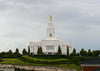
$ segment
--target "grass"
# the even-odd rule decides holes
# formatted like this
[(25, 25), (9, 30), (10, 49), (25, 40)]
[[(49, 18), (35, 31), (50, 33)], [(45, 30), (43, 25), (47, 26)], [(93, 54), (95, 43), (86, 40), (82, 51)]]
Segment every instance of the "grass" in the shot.
[[(17, 58), (3, 58), (3, 60), (4, 61), (0, 62), (0, 64), (7, 64), (18, 65), (31, 66), (43, 66), (56, 67), (61, 67), (66, 68), (75, 69), (79, 71), (81, 71), (81, 67), (77, 65), (73, 64), (40, 64), (27, 62), (21, 60)], [(23, 57), (33, 60), (33, 59), (38, 60), (44, 60), (42, 61), (46, 60), (44, 61), (48, 60), (51, 61), (49, 60), (53, 61), (53, 59), (43, 59), (35, 58), (28, 56), (23, 56)], [(61, 58), (59, 59), (54, 59), (59, 61), (60, 60), (66, 60)]]
[(45, 59), (41, 58), (41, 59), (29, 56), (21, 56), (23, 57), (30, 60), (35, 60), (48, 61), (59, 61), (70, 60), (68, 59), (63, 58), (55, 59)]
[(34, 65), (34, 63), (30, 63), (22, 61), (16, 58), (3, 58), (3, 62), (0, 62), (2, 64), (7, 64), (20, 65)]

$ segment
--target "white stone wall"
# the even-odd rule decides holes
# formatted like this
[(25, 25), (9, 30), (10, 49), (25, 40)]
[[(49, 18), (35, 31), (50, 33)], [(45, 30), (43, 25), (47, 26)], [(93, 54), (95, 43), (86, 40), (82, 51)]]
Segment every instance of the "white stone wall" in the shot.
[[(48, 54), (46, 53), (51, 52), (54, 53), (52, 54), (57, 53), (57, 46), (59, 45), (59, 41), (57, 40), (42, 40), (41, 42), (41, 46), (43, 50), (44, 51), (42, 52)], [(47, 51), (46, 46), (54, 46), (54, 50), (48, 50)]]
[(76, 70), (67, 68), (63, 68), (51, 67), (47, 67), (35, 66), (23, 66), (15, 65), (16, 68), (24, 69), (28, 70), (39, 71), (78, 71)]
[[(72, 50), (72, 43), (70, 42), (61, 42), (58, 40), (41, 40), (41, 42), (31, 42), (29, 46), (30, 48), (30, 52), (34, 54), (37, 54), (38, 47), (40, 47), (41, 45), (43, 53), (47, 54), (48, 52), (52, 52), (52, 54), (59, 52), (58, 51), (58, 46), (60, 45), (61, 50), (63, 55), (67, 55), (67, 47), (69, 47), (69, 54), (71, 54)], [(48, 50), (47, 51), (46, 46), (50, 46), (50, 45), (54, 46), (54, 50)]]

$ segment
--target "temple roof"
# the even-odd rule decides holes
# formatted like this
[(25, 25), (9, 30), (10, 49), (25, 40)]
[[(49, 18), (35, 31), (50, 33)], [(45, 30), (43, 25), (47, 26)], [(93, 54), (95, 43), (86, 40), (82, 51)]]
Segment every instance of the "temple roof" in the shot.
[(60, 41), (57, 37), (46, 37), (42, 40), (59, 40)]

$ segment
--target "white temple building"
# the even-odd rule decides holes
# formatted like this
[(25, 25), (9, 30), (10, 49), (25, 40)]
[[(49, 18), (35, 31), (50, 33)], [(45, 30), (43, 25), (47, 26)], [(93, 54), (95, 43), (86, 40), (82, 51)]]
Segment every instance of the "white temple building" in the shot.
[[(55, 34), (55, 29), (52, 22), (52, 16), (50, 16), (50, 20), (47, 30), (47, 37), (46, 37), (39, 42), (31, 42), (29, 43), (30, 53), (35, 54), (37, 54), (38, 48), (39, 47), (43, 48), (42, 49), (42, 51), (43, 53), (49, 55), (47, 54), (52, 54), (52, 55), (58, 52), (58, 47), (60, 46), (62, 54), (63, 55), (67, 55), (69, 51), (69, 55), (72, 51), (72, 43), (70, 42), (63, 42), (56, 37)], [(67, 53), (67, 51), (68, 51), (68, 52)]]

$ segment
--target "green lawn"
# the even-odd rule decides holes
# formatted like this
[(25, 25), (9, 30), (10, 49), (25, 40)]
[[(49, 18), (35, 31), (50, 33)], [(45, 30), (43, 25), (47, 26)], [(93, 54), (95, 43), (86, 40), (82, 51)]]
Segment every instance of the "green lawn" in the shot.
[(48, 61), (58, 61), (69, 60), (69, 59), (62, 58), (56, 59), (42, 59), (44, 58), (41, 59), (29, 56), (21, 56), (23, 57), (30, 60), (35, 60)]
[(3, 58), (3, 62), (0, 62), (2, 64), (8, 64), (21, 65), (34, 65), (34, 63), (30, 63), (22, 61), (16, 58)]
[[(17, 58), (3, 58), (3, 60), (4, 61), (0, 62), (0, 64), (9, 64), (18, 65), (22, 65), (35, 66), (46, 66), (57, 67), (61, 67), (68, 68), (75, 69), (79, 71), (81, 71), (81, 67), (77, 65), (73, 64), (40, 64), (27, 62), (21, 60)], [(28, 59), (35, 60), (33, 59), (38, 60), (39, 60), (38, 58), (34, 58), (29, 56), (22, 56)], [(64, 59), (54, 59), (58, 61), (61, 60), (66, 60)], [(50, 61), (49, 59), (40, 59), (41, 60), (45, 61), (44, 60), (46, 61), (47, 60), (49, 60)], [(53, 61), (52, 59), (51, 62), (52, 61)]]

